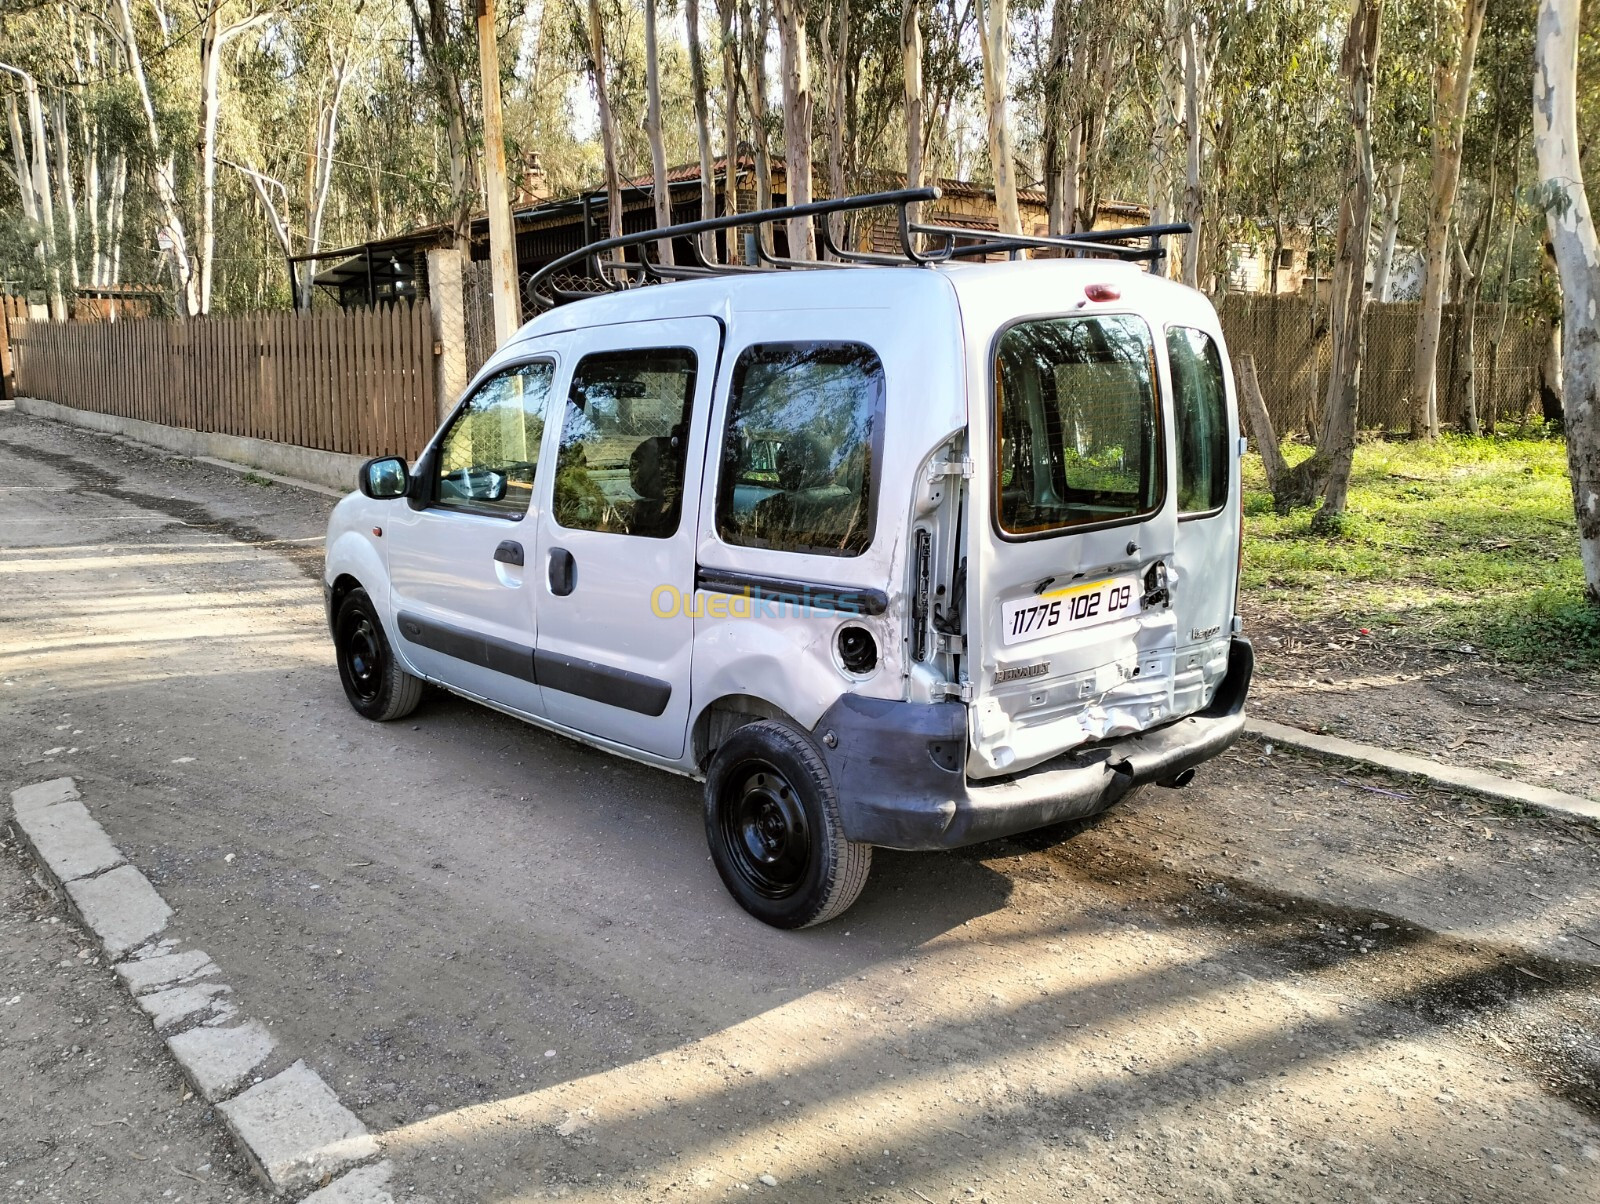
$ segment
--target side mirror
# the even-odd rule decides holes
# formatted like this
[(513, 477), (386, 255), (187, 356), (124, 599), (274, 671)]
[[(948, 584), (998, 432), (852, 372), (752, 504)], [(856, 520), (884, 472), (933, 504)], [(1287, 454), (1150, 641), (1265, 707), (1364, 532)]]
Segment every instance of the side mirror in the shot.
[(410, 479), (406, 461), (398, 456), (368, 460), (360, 469), (358, 475), (358, 489), (365, 497), (381, 500), (401, 498), (409, 493)]

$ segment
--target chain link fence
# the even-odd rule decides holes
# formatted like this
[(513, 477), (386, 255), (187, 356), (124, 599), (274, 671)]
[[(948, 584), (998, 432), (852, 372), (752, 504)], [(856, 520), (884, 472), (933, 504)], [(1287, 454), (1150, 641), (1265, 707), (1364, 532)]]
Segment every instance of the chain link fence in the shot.
[[(1228, 296), (1218, 309), (1232, 359), (1254, 355), (1264, 398), (1279, 436), (1313, 430), (1327, 391), (1332, 353), (1328, 306), (1302, 297), (1239, 296)], [(1523, 308), (1479, 305), (1470, 339), (1465, 307), (1445, 306), (1437, 362), (1439, 416), (1442, 424), (1462, 426), (1469, 340), (1476, 377), (1479, 414), (1484, 428), (1493, 429), (1497, 421), (1519, 422), (1537, 403), (1537, 371), (1551, 332), (1548, 321)], [(1372, 303), (1368, 309), (1358, 420), (1363, 429), (1409, 430), (1411, 414), (1407, 400), (1420, 305), (1414, 302)]]

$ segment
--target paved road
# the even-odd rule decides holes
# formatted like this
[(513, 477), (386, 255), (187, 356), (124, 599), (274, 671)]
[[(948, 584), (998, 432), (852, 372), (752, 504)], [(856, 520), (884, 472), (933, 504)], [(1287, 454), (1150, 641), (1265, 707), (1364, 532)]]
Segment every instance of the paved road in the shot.
[(176, 909), (174, 928), (218, 960), (242, 1007), (308, 1060), (380, 1137), (402, 1193), (446, 1200), (697, 1200), (760, 1194), (783, 1200), (1293, 1199), (1566, 1200), (1600, 1195), (1600, 1062), (1591, 925), (1600, 906), (1594, 834), (1242, 746), (1184, 792), (1152, 791), (1083, 830), (938, 856), (881, 855), (866, 896), (840, 923), (796, 935), (764, 929), (730, 902), (707, 859), (694, 784), (604, 756), (454, 699), (434, 698), (403, 724), (371, 725), (348, 710), (331, 663), (317, 578), (326, 500), (0, 411), (0, 732), (5, 788), (70, 773), (95, 816)]

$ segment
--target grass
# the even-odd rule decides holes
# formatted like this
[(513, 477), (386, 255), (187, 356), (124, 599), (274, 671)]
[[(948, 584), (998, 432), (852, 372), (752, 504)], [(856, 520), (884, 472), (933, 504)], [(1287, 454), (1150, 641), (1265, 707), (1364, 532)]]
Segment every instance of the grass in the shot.
[[(1365, 441), (1356, 452), (1346, 521), (1336, 537), (1312, 535), (1310, 509), (1275, 515), (1259, 458), (1252, 453), (1244, 462), (1246, 544), (1243, 583), (1247, 598), (1303, 619), (1343, 619), (1356, 628), (1389, 629), (1400, 635), (1473, 646), (1508, 662), (1547, 667), (1600, 668), (1600, 612), (1585, 601), (1564, 444), (1559, 438), (1470, 437), (1447, 435), (1436, 443)], [(1311, 449), (1297, 445), (1284, 449), (1291, 464), (1309, 455)]]

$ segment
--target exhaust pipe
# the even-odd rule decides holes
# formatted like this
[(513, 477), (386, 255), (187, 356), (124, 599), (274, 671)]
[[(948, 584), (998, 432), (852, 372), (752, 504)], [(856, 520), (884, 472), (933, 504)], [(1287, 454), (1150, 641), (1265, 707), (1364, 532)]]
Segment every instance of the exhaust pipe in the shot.
[(1157, 785), (1169, 789), (1180, 789), (1189, 785), (1196, 775), (1196, 769), (1192, 767), (1183, 770), (1176, 774), (1166, 778), (1157, 780)]

